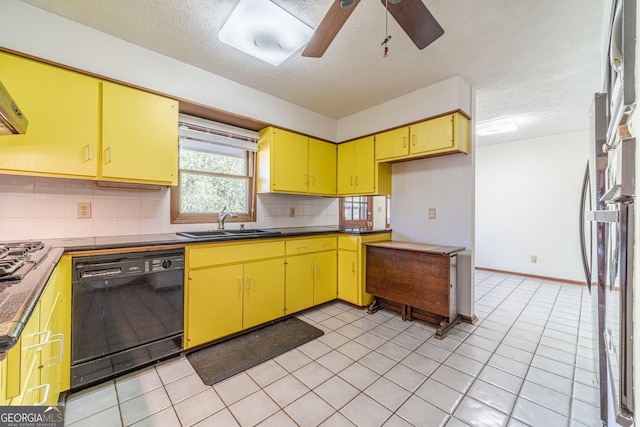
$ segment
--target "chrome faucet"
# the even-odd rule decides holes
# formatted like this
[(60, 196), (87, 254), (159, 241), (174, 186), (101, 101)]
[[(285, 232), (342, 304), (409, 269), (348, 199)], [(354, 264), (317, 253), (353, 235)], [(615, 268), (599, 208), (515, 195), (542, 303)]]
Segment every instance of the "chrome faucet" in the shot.
[(229, 215), (233, 218), (237, 218), (237, 214), (234, 212), (229, 210), (228, 211), (226, 205), (219, 213), (219, 229), (224, 230), (224, 224), (225, 220)]

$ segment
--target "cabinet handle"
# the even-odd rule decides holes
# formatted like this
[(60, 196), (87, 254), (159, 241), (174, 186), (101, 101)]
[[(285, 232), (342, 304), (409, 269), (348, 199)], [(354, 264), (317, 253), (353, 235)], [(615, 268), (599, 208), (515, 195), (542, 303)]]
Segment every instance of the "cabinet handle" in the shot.
[(315, 177), (313, 174), (311, 177), (311, 185), (314, 186), (315, 186)]
[(43, 399), (39, 402), (32, 404), (35, 406), (40, 406), (44, 404), (47, 400), (50, 389), (50, 385), (48, 384), (41, 384), (43, 385), (36, 386), (25, 391), (25, 395), (27, 393), (35, 392), (36, 390), (44, 388), (45, 390)]
[(86, 149), (87, 155), (87, 160), (85, 161), (89, 161), (92, 160), (91, 145), (92, 144), (87, 144), (87, 151)]
[(415, 138), (415, 134), (413, 134), (412, 137), (412, 143), (411, 141), (412, 146), (416, 146)]
[(358, 186), (358, 176), (355, 176), (355, 186)]
[(303, 176), (305, 177), (304, 182), (305, 185), (308, 185), (308, 175), (306, 174)]
[(237, 278), (238, 288), (238, 289), (239, 294), (242, 290), (241, 276)]
[(108, 147), (107, 150), (107, 160), (106, 162), (107, 164), (112, 162), (112, 151), (111, 147)]
[[(50, 367), (61, 364), (62, 359), (64, 351), (64, 338), (63, 334), (55, 334), (50, 336), (52, 339), (48, 342), (51, 343), (58, 343), (59, 345), (59, 352), (57, 357), (57, 361), (49, 364), (45, 367)], [(54, 357), (50, 358), (54, 360)]]
[(250, 290), (251, 282), (251, 276), (249, 275), (247, 275), (247, 290)]
[(314, 268), (313, 264), (314, 263), (310, 264), (310, 275), (313, 276), (314, 274)]
[(51, 335), (51, 331), (47, 330), (47, 331), (40, 332), (29, 335), (34, 337), (43, 335), (45, 336), (44, 340), (41, 343), (28, 346), (25, 348), (28, 350), (39, 348), (41, 348), (49, 343), (49, 342)]
[(350, 185), (353, 186), (353, 176), (350, 176)]
[(298, 252), (306, 252), (306, 246), (298, 246), (296, 247), (297, 251)]
[(406, 137), (403, 137), (402, 140), (402, 144), (403, 148), (406, 148), (407, 147), (406, 142)]
[(352, 262), (352, 272), (355, 273), (355, 262)]
[(315, 265), (315, 275), (318, 276), (320, 272), (319, 264), (317, 262)]

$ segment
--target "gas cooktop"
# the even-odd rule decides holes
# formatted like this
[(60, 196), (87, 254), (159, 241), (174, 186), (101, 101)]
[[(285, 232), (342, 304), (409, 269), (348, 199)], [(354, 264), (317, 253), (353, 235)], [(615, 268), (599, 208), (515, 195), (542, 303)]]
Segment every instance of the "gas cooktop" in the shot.
[(17, 281), (21, 280), (45, 258), (51, 248), (38, 241), (28, 241), (26, 242), (0, 242), (0, 282)]

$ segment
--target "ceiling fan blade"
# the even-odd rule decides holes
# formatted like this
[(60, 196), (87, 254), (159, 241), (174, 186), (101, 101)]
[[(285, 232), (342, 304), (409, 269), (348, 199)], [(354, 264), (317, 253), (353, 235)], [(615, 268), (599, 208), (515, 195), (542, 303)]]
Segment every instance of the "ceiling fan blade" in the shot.
[(321, 57), (333, 40), (350, 15), (360, 2), (360, 0), (355, 0), (354, 4), (346, 9), (340, 7), (341, 0), (335, 0), (327, 13), (322, 20), (302, 53), (303, 57)]
[[(411, 39), (420, 51), (444, 34), (444, 30), (439, 24), (421, 0), (403, 0), (395, 5), (389, 2), (388, 7), (389, 12)], [(386, 0), (381, 0), (382, 4), (386, 6)]]

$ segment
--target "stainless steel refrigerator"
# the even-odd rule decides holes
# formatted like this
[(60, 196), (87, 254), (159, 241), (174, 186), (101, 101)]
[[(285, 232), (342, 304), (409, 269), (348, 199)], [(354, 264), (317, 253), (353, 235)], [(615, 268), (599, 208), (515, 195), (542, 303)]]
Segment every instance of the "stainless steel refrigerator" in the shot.
[(636, 140), (627, 126), (634, 109), (636, 96), (635, 85), (636, 0), (614, 0), (612, 6), (603, 91), (595, 95), (591, 110), (591, 137), (589, 143), (589, 161), (585, 175), (580, 213), (583, 261), (587, 283), (591, 292), (595, 338), (594, 348), (597, 370), (602, 424), (608, 426), (631, 426), (634, 422), (633, 355), (633, 323), (634, 245), (636, 158)]

